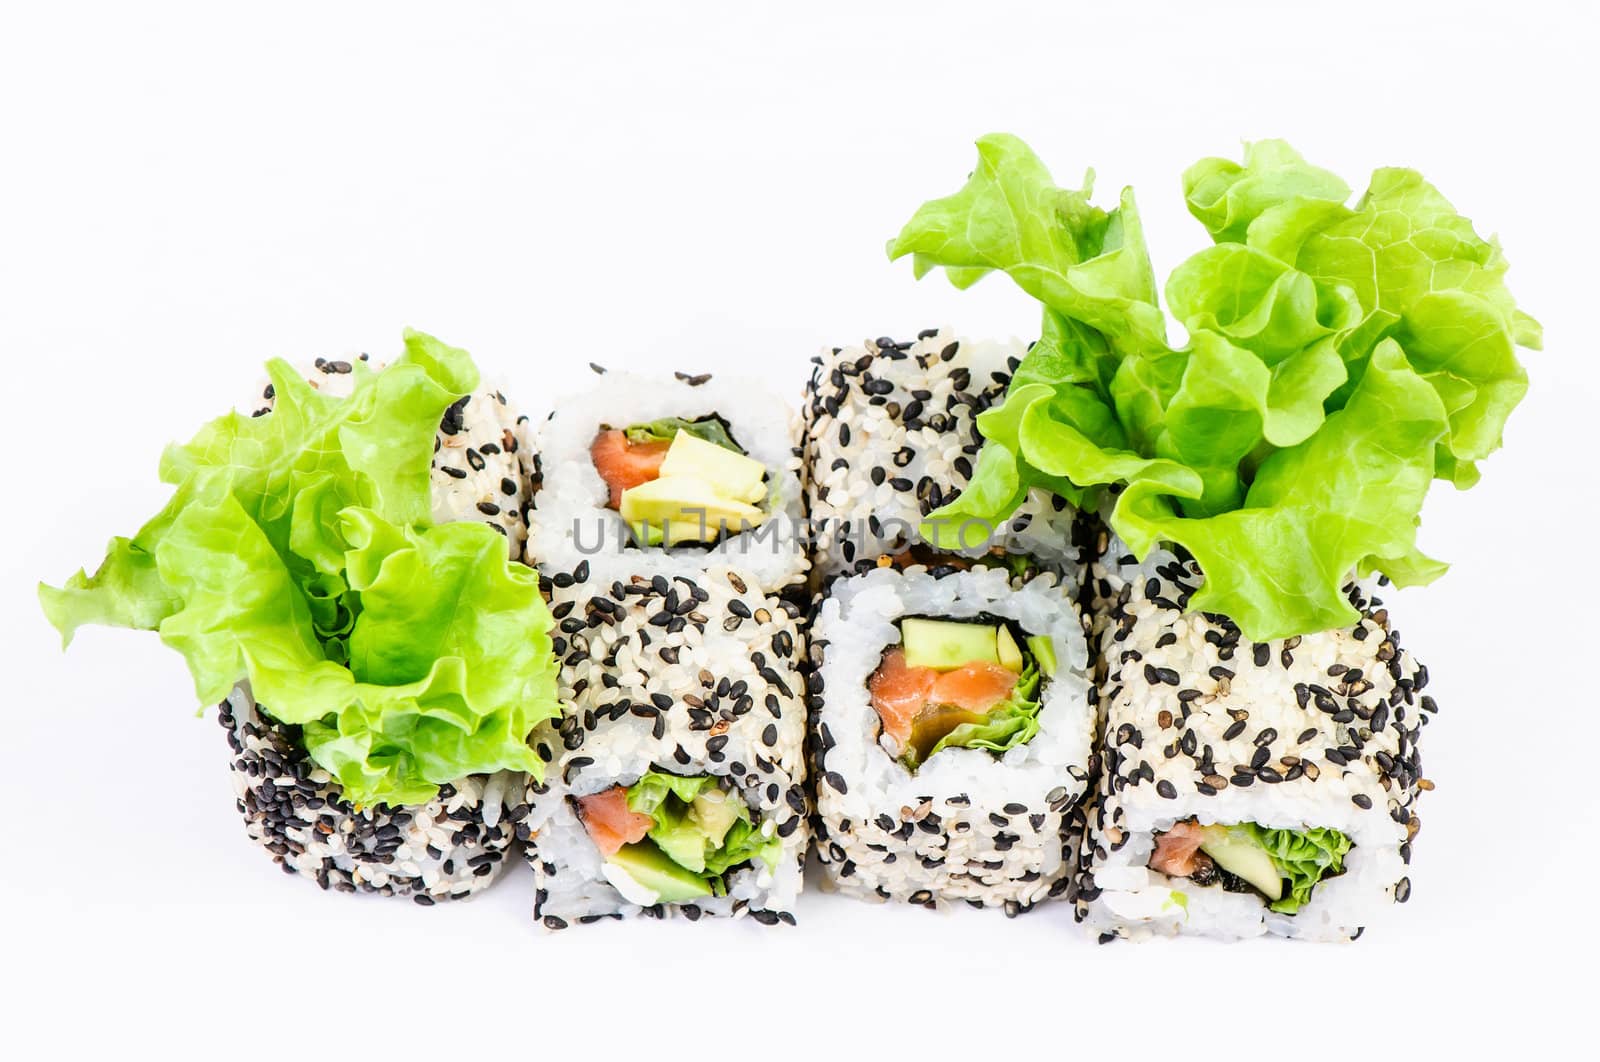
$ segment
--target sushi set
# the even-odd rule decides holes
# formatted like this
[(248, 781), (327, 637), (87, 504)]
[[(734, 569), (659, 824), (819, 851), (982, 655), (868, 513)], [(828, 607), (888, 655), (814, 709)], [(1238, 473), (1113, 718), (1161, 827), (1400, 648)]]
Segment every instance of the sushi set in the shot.
[(888, 248), (963, 288), (1001, 272), (1041, 305), (1040, 337), (1031, 343), (973, 339), (942, 329), (830, 348), (813, 358), (794, 407), (766, 381), (683, 372), (659, 377), (595, 365), (590, 387), (535, 411), (484, 382), (467, 352), (413, 331), (396, 357), (273, 361), (253, 398), (161, 457), (172, 499), (130, 537), (113, 539), (98, 570), (39, 590), (44, 613), (67, 641), (85, 623), (153, 631), (185, 657), (201, 704), (216, 704), (244, 831), (284, 869), (329, 890), (444, 903), (531, 872), (534, 922), (548, 930), (635, 916), (746, 918), (769, 926), (803, 919), (808, 861), (823, 889), (869, 901), (1051, 913), (1102, 941), (1176, 935), (1352, 940), (1390, 905), (1406, 901), (1424, 777), (1418, 744), (1438, 708), (1383, 599), (1388, 587), (1426, 584), (1446, 570), (1415, 544), (1424, 496), (1435, 479), (1471, 488), (1528, 383), (1516, 349), (1539, 347), (1539, 325), (1512, 302), (1501, 252), (1414, 170), (1379, 169), (1362, 197), (1278, 140), (1248, 144), (1242, 161), (1204, 159), (1183, 174), (1185, 204), (1212, 240), (1157, 285), (1131, 189), (1103, 209), (1088, 188), (1060, 188), (1025, 143), (994, 134), (959, 192), (921, 207)]

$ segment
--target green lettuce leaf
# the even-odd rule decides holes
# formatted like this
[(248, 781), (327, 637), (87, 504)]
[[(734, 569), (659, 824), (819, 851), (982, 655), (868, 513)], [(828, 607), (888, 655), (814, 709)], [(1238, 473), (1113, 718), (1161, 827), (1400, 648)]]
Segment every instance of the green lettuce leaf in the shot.
[(1433, 470), (1432, 451), (1444, 428), (1444, 407), (1391, 340), (1378, 350), (1347, 407), (1332, 414), (1313, 436), (1295, 446), (1274, 452), (1262, 462), (1239, 507), (1202, 517), (1182, 516), (1169, 487), (1154, 477), (1134, 479), (1118, 499), (1111, 521), (1133, 550), (1142, 555), (1162, 541), (1181, 542), (1194, 556), (1207, 578), (1189, 602), (1192, 609), (1232, 616), (1251, 640), (1262, 641), (1353, 624), (1359, 618), (1340, 588), (1355, 568), (1389, 572), (1389, 559), (1414, 557), (1417, 519)]
[(732, 868), (756, 859), (774, 869), (781, 857), (782, 844), (778, 836), (763, 836), (747, 805), (737, 793), (724, 793), (710, 775), (687, 777), (649, 770), (626, 791), (629, 810), (652, 816), (653, 823), (646, 836), (677, 865), (702, 876), (715, 896), (725, 894), (724, 874)]
[(1340, 831), (1326, 828), (1315, 828), (1302, 831), (1266, 828), (1254, 823), (1244, 823), (1241, 827), (1268, 855), (1288, 885), (1282, 898), (1269, 905), (1273, 911), (1293, 915), (1309, 901), (1314, 886), (1325, 877), (1339, 875), (1343, 870), (1343, 859), (1353, 846), (1351, 840)]
[(917, 276), (942, 266), (959, 287), (1002, 271), (1043, 305), (1042, 334), (1014, 375), (1004, 400), (977, 418), (985, 443), (967, 489), (928, 516), (923, 535), (940, 548), (975, 546), (1036, 488), (1089, 508), (1119, 490), (1111, 524), (1139, 556), (1165, 541), (1183, 546), (1199, 560), (1207, 580), (1190, 607), (1229, 615), (1254, 641), (1313, 632), (1354, 620), (1340, 589), (1353, 571), (1380, 571), (1404, 586), (1430, 581), (1445, 569), (1416, 550), (1415, 529), (1431, 478), (1470, 488), (1528, 384), (1515, 347), (1539, 345), (1539, 325), (1517, 308), (1504, 284), (1505, 258), (1413, 170), (1379, 170), (1357, 206), (1347, 208), (1348, 185), (1276, 140), (1248, 145), (1243, 161), (1204, 159), (1184, 175), (1185, 202), (1217, 243), (1180, 264), (1165, 284), (1168, 302), (1190, 337), (1182, 349), (1169, 346), (1133, 197), (1126, 190), (1111, 211), (1092, 206), (1088, 192), (1058, 189), (1037, 157), (1013, 136), (980, 139), (978, 166), (959, 193), (923, 205), (889, 247), (890, 256), (913, 255)]
[(49, 621), (62, 634), (63, 648), (69, 645), (78, 627), (92, 624), (154, 631), (164, 618), (177, 610), (182, 603), (169, 592), (159, 577), (149, 543), (118, 536), (107, 547), (105, 558), (93, 577), (81, 569), (58, 588), (41, 584), (39, 591), (41, 605)]
[(695, 420), (670, 417), (630, 426), (624, 432), (629, 441), (636, 443), (651, 442), (671, 442), (680, 430), (705, 441), (740, 454), (746, 453), (733, 439), (725, 422), (717, 417), (707, 417)]
[(1538, 323), (1517, 309), (1504, 280), (1507, 264), (1497, 242), (1479, 237), (1468, 220), (1414, 170), (1390, 168), (1377, 171), (1368, 190), (1355, 208), (1322, 213), (1312, 224), (1288, 211), (1263, 215), (1249, 235), (1251, 244), (1265, 246), (1320, 284), (1351, 289), (1365, 314), (1342, 343), (1345, 360), (1359, 364), (1384, 336), (1394, 337), (1449, 410), (1449, 434), (1440, 444), (1439, 466), (1460, 487), (1476, 480), (1472, 464), (1499, 447), (1506, 418), (1526, 393), (1527, 378), (1515, 355), (1516, 346), (1539, 348), (1542, 337)]
[(1051, 419), (1062, 425), (1099, 459), (1120, 459), (1130, 442), (1110, 391), (1127, 358), (1141, 350), (1166, 351), (1164, 319), (1157, 304), (1156, 285), (1131, 192), (1125, 192), (1116, 208), (1107, 212), (1091, 204), (1089, 180), (1081, 191), (1058, 188), (1038, 158), (1016, 137), (996, 135), (979, 140), (979, 166), (957, 194), (924, 205), (889, 246), (891, 258), (912, 254), (918, 275), (941, 265), (957, 286), (966, 286), (993, 270), (1003, 271), (1045, 305), (1041, 336), (1018, 367), (1008, 399), (978, 417), (986, 443), (968, 487), (929, 518), (922, 534), (939, 549), (973, 547), (1009, 517), (1033, 487), (1057, 493), (1075, 504), (1092, 505), (1097, 495), (1085, 490), (1116, 479), (1070, 479), (1041, 467), (1020, 438), (1025, 417), (1036, 403), (1048, 403)]
[(1202, 159), (1183, 174), (1186, 206), (1217, 242), (1242, 242), (1251, 226), (1262, 213), (1287, 203), (1342, 205), (1350, 196), (1350, 188), (1336, 175), (1308, 164), (1292, 147), (1280, 140), (1264, 140), (1246, 145), (1243, 164), (1220, 158)]
[(408, 331), (405, 353), (382, 373), (358, 363), (351, 397), (337, 399), (317, 392), (280, 360), (268, 366), (277, 401), (270, 416), (225, 415), (164, 456), (161, 476), (175, 487), (172, 499), (133, 539), (115, 539), (99, 572), (39, 591), (46, 615), (65, 637), (87, 621), (153, 630), (185, 657), (200, 701), (213, 704), (246, 679), (263, 711), (284, 723), (300, 725), (308, 754), (339, 781), (357, 805), (417, 803), (464, 775), (505, 769), (542, 771), (525, 740), (536, 723), (559, 714), (548, 615), (532, 571), (510, 561), (503, 535), (477, 522), (430, 527), (429, 466), (438, 425), (446, 409), (478, 381), (466, 353)]

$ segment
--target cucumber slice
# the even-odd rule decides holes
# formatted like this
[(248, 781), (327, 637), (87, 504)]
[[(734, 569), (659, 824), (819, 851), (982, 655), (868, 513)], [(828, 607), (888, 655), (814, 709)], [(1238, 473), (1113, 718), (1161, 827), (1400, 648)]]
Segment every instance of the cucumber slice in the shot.
[(942, 671), (952, 670), (974, 662), (998, 663), (998, 629), (988, 625), (926, 619), (908, 618), (901, 622), (902, 643), (907, 665), (911, 667), (926, 667)]
[(1027, 645), (1039, 667), (1039, 672), (1042, 677), (1051, 677), (1057, 669), (1057, 660), (1052, 639), (1046, 635), (1034, 635), (1027, 638)]
[(1281, 900), (1283, 892), (1283, 879), (1268, 853), (1245, 831), (1218, 825), (1204, 827), (1205, 838), (1199, 848), (1217, 862), (1219, 866), (1247, 882), (1272, 901)]

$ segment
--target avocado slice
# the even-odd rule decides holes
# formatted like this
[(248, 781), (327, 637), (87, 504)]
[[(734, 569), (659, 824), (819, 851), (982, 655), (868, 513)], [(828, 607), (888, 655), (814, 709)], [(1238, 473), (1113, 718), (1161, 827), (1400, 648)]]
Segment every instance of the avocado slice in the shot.
[(1046, 677), (1053, 675), (1057, 667), (1057, 660), (1052, 639), (1046, 635), (1035, 635), (1027, 637), (1027, 645), (1038, 665), (1041, 676)]
[(755, 507), (720, 495), (710, 483), (693, 477), (664, 475), (658, 478), (623, 491), (619, 510), (623, 520), (636, 529), (641, 524), (663, 529), (662, 538), (668, 546), (691, 541), (710, 541), (720, 534), (724, 525), (735, 532), (743, 525), (755, 525), (763, 519), (763, 513)]
[(697, 795), (688, 810), (688, 818), (703, 831), (711, 847), (719, 848), (723, 843), (728, 831), (739, 818), (738, 809), (727, 792), (714, 788), (703, 791)]
[(908, 618), (901, 622), (902, 643), (907, 666), (926, 667), (942, 671), (953, 670), (973, 662), (999, 663), (997, 627), (987, 625), (926, 619)]
[(762, 500), (767, 493), (763, 481), (767, 470), (761, 462), (698, 437), (680, 429), (674, 438), (660, 467), (660, 477), (683, 477), (701, 480), (723, 497), (742, 502), (753, 503)]
[(712, 894), (712, 889), (703, 877), (676, 864), (648, 839), (624, 846), (604, 863), (602, 869), (605, 877), (629, 900), (647, 907), (657, 903), (680, 903)]
[(1016, 674), (1020, 674), (1024, 666), (1024, 659), (1022, 653), (1008, 627), (1001, 625), (997, 630), (997, 655), (1000, 666)]
[(1218, 825), (1204, 827), (1205, 838), (1200, 845), (1201, 850), (1214, 859), (1219, 866), (1247, 882), (1272, 901), (1282, 899), (1283, 879), (1267, 852), (1246, 832)]
[(913, 721), (904, 756), (908, 763), (912, 767), (925, 761), (938, 743), (960, 726), (967, 724), (981, 724), (987, 721), (988, 716), (953, 706), (941, 705), (930, 707), (919, 713)]

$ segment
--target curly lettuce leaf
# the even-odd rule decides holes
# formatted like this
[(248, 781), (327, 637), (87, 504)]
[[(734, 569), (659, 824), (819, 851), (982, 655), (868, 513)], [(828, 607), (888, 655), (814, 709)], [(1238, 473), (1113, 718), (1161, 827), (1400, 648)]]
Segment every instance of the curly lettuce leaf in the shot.
[(148, 544), (135, 539), (116, 536), (107, 547), (105, 558), (93, 576), (81, 568), (60, 587), (39, 585), (39, 598), (46, 617), (62, 636), (63, 648), (69, 646), (78, 627), (92, 624), (154, 631), (164, 618), (181, 607), (181, 603), (162, 583)]
[(1327, 828), (1314, 828), (1303, 831), (1265, 828), (1255, 823), (1245, 823), (1240, 826), (1250, 838), (1265, 851), (1288, 885), (1281, 899), (1270, 904), (1272, 910), (1286, 914), (1295, 914), (1309, 901), (1313, 888), (1324, 878), (1342, 873), (1344, 856), (1353, 848), (1350, 839), (1340, 831)]
[(1353, 571), (1382, 571), (1404, 586), (1430, 581), (1445, 568), (1416, 550), (1415, 529), (1429, 481), (1438, 477), (1465, 489), (1478, 480), (1477, 462), (1500, 445), (1505, 419), (1527, 389), (1515, 347), (1539, 345), (1538, 324), (1516, 307), (1504, 284), (1505, 262), (1496, 243), (1481, 239), (1438, 192), (1410, 170), (1379, 170), (1361, 201), (1348, 207), (1349, 186), (1277, 140), (1248, 145), (1243, 161), (1204, 159), (1184, 175), (1186, 205), (1217, 242), (1177, 267), (1165, 286), (1168, 303), (1190, 336), (1183, 348), (1169, 346), (1131, 193), (1109, 212), (1091, 206), (1087, 193), (1058, 189), (1041, 162), (1015, 137), (991, 136), (979, 141), (979, 165), (960, 192), (920, 208), (889, 248), (891, 257), (913, 254), (918, 276), (942, 265), (960, 287), (1000, 270), (1044, 305), (1042, 335), (1015, 373), (1004, 401), (977, 418), (985, 443), (968, 488), (927, 518), (923, 534), (936, 545), (971, 547), (980, 529), (999, 527), (1034, 488), (1092, 507), (1105, 489), (1122, 489), (1110, 523), (1139, 555), (1163, 541), (1181, 544), (1199, 559), (1208, 581), (1190, 607), (1229, 614), (1253, 640), (1310, 633), (1354, 618), (1339, 589)]
[(891, 259), (913, 254), (917, 276), (942, 266), (960, 288), (995, 270), (1006, 272), (1020, 287), (1058, 315), (1046, 328), (1047, 345), (1033, 361), (1052, 358), (1058, 362), (1047, 374), (1053, 382), (1107, 381), (1116, 361), (1107, 344), (1135, 347), (1165, 345), (1165, 321), (1156, 301), (1156, 283), (1131, 190), (1124, 190), (1118, 208), (1108, 212), (1091, 204), (1092, 173), (1081, 190), (1059, 189), (1038, 157), (1017, 137), (997, 133), (978, 140), (979, 163), (965, 186), (954, 195), (924, 204), (887, 248)]
[(1394, 337), (1449, 409), (1449, 435), (1441, 441), (1438, 464), (1441, 476), (1465, 487), (1476, 481), (1475, 463), (1499, 447), (1506, 418), (1526, 393), (1528, 379), (1515, 354), (1517, 346), (1539, 349), (1543, 337), (1538, 323), (1517, 308), (1504, 280), (1507, 264), (1497, 242), (1479, 237), (1468, 220), (1414, 170), (1393, 168), (1377, 170), (1365, 195), (1354, 209), (1325, 212), (1310, 222), (1290, 209), (1263, 215), (1249, 233), (1250, 244), (1263, 246), (1322, 285), (1352, 289), (1365, 314), (1343, 342), (1345, 360), (1360, 363), (1383, 337)]
[(624, 430), (627, 439), (633, 443), (662, 442), (671, 443), (679, 431), (739, 454), (746, 453), (733, 439), (725, 422), (717, 417), (707, 417), (695, 420), (672, 417), (668, 417), (649, 422), (631, 425)]
[(642, 814), (654, 814), (671, 796), (687, 806), (702, 792), (716, 785), (715, 779), (708, 775), (684, 776), (653, 770), (647, 772), (626, 791), (629, 810)]
[(86, 621), (153, 630), (185, 657), (200, 700), (213, 704), (246, 679), (264, 711), (285, 723), (302, 725), (306, 749), (358, 805), (419, 803), (462, 775), (505, 769), (541, 771), (525, 740), (535, 724), (559, 713), (547, 612), (532, 572), (510, 562), (504, 538), (485, 524), (430, 525), (429, 463), (440, 418), (478, 378), (466, 353), (409, 331), (404, 354), (380, 374), (360, 364), (348, 399), (321, 395), (279, 360), (268, 366), (277, 401), (268, 416), (226, 415), (164, 455), (161, 476), (176, 488), (168, 504), (131, 539), (116, 539), (95, 577), (76, 576), (61, 590), (41, 586), (43, 609), (65, 638)]
[(307, 749), (351, 791), (419, 791), (468, 775), (507, 769), (540, 775), (543, 767), (526, 742), (537, 723), (557, 715), (556, 668), (549, 635), (551, 621), (532, 569), (506, 561), (504, 537), (486, 525), (468, 521), (421, 529), (390, 524), (370, 510), (355, 508), (343, 512), (351, 587), (360, 594), (361, 610), (349, 637), (351, 688), (324, 689), (297, 683), (294, 675), (274, 675), (284, 703), (314, 703), (332, 696), (337, 708), (305, 722)]
[(739, 794), (722, 791), (710, 775), (687, 777), (649, 770), (626, 791), (629, 810), (652, 816), (653, 823), (646, 835), (671, 861), (701, 877), (716, 896), (724, 893), (723, 875), (732, 868), (755, 859), (774, 869), (781, 857), (782, 842), (775, 835), (764, 836)]
[(1389, 560), (1416, 556), (1416, 521), (1433, 472), (1433, 449), (1444, 430), (1444, 407), (1432, 389), (1407, 363), (1399, 346), (1391, 341), (1380, 347), (1346, 408), (1331, 414), (1315, 435), (1293, 447), (1275, 451), (1262, 462), (1239, 507), (1200, 518), (1182, 515), (1168, 487), (1155, 477), (1133, 479), (1117, 502), (1111, 521), (1135, 552), (1142, 555), (1161, 541), (1179, 542), (1195, 556), (1207, 578), (1189, 602), (1193, 609), (1232, 616), (1252, 640), (1262, 641), (1353, 624), (1359, 618), (1340, 588), (1358, 565), (1402, 577), (1410, 571)]
[(991, 271), (1002, 271), (1045, 305), (1041, 335), (1017, 369), (1013, 384), (1026, 392), (1024, 400), (1008, 400), (979, 416), (979, 428), (987, 441), (968, 487), (929, 517), (922, 534), (939, 549), (974, 546), (1012, 514), (1031, 489), (1042, 488), (1082, 505), (1094, 480), (1072, 481), (1046, 471), (1030, 459), (1019, 436), (1024, 416), (1035, 401), (1049, 400), (1057, 420), (1078, 433), (1092, 449), (1116, 452), (1127, 447), (1127, 436), (1111, 400), (1110, 388), (1124, 358), (1136, 350), (1165, 348), (1165, 320), (1157, 304), (1156, 285), (1131, 192), (1124, 192), (1117, 208), (1107, 212), (1089, 202), (1091, 190), (1058, 189), (1038, 158), (1016, 137), (996, 135), (979, 140), (979, 165), (959, 193), (924, 205), (889, 246), (890, 258), (912, 255), (918, 276), (942, 266), (958, 288), (967, 286)]
[(1306, 163), (1301, 155), (1281, 140), (1264, 140), (1245, 145), (1243, 164), (1221, 158), (1205, 158), (1188, 169), (1183, 176), (1186, 206), (1218, 243), (1243, 241), (1251, 225), (1265, 212), (1288, 203), (1342, 205), (1350, 196), (1350, 189), (1339, 176)]

